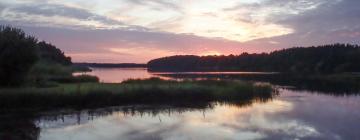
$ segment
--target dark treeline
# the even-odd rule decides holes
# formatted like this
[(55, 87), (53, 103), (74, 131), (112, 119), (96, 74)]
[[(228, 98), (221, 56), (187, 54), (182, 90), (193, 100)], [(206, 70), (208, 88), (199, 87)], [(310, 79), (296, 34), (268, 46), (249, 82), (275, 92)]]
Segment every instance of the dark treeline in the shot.
[(145, 68), (148, 66), (145, 64), (129, 63), (74, 63), (75, 66), (89, 67), (106, 68)]
[(70, 57), (66, 57), (62, 51), (51, 44), (44, 41), (39, 42), (35, 37), (27, 35), (20, 29), (15, 28), (8, 26), (0, 26), (0, 86), (16, 86), (21, 85), (29, 81), (39, 81), (40, 76), (41, 79), (50, 73), (53, 73), (66, 66), (70, 66), (72, 63)]
[(327, 45), (315, 47), (299, 47), (280, 50), (269, 53), (254, 54), (244, 53), (239, 55), (219, 56), (198, 56), (190, 55), (166, 57), (152, 60), (148, 62), (148, 67), (150, 71), (210, 71), (223, 70), (257, 71), (286, 72), (309, 73), (330, 73), (353, 72), (360, 72), (360, 48), (358, 45), (344, 44), (333, 44), (331, 45)]
[(42, 41), (38, 43), (36, 48), (38, 49), (38, 55), (41, 61), (45, 62), (46, 63), (56, 63), (64, 65), (71, 65), (72, 63), (71, 58), (66, 56), (65, 56), (64, 52), (57, 48), (53, 45), (44, 41)]

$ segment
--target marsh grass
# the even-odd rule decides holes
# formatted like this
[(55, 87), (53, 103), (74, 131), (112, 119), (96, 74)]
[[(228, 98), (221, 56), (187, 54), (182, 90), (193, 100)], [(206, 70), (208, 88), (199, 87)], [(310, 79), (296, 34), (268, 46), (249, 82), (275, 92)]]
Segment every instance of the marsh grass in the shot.
[(275, 92), (273, 88), (269, 85), (257, 85), (249, 82), (233, 81), (214, 81), (210, 80), (200, 81), (180, 81), (162, 80), (155, 78), (142, 80), (138, 79), (123, 81), (125, 82), (119, 84), (97, 83), (84, 83), (62, 84), (57, 87), (47, 88), (31, 88), (9, 89), (0, 89), (0, 111), (6, 111), (24, 109), (37, 110), (63, 108), (74, 108), (78, 109), (85, 108), (91, 108), (111, 106), (135, 104), (163, 104), (167, 105), (176, 104), (186, 104), (206, 102), (233, 102), (255, 100), (266, 100), (271, 98)]

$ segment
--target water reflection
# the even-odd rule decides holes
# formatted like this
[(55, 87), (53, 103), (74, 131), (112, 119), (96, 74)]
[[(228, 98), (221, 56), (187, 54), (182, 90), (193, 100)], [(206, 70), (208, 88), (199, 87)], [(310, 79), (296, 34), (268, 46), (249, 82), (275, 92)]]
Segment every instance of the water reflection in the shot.
[[(92, 140), (101, 139), (109, 140), (126, 139), (209, 139), (275, 139), (354, 139), (359, 138), (358, 129), (360, 125), (360, 111), (356, 108), (360, 107), (360, 97), (345, 98), (341, 98), (329, 96), (321, 96), (312, 94), (296, 93), (284, 89), (282, 97), (269, 102), (255, 103), (251, 105), (243, 106), (239, 106), (220, 104), (203, 108), (184, 108), (152, 107), (134, 107), (124, 108), (107, 113), (98, 113), (104, 115), (95, 115), (90, 112), (76, 115), (65, 115), (64, 119), (54, 119), (42, 118), (36, 123), (42, 128), (40, 138), (41, 140), (74, 139)], [(76, 122), (79, 116), (84, 121)]]
[[(272, 99), (273, 98), (266, 98), (256, 99), (238, 102), (215, 102), (211, 103), (205, 102), (178, 104), (174, 104), (166, 106), (158, 104), (146, 105), (137, 105), (114, 107), (99, 109), (78, 111), (60, 110), (56, 110), (51, 112), (35, 113), (28, 113), (15, 112), (15, 114), (0, 115), (0, 139), (15, 140), (21, 140), (25, 139), (32, 140), (37, 140), (39, 137), (41, 127), (41, 134), (48, 134), (47, 130), (58, 129), (63, 129), (67, 133), (65, 130), (81, 127), (86, 124), (96, 122), (96, 120), (106, 118), (110, 116), (135, 117), (146, 118), (152, 119), (157, 118), (161, 123), (164, 118), (160, 116), (166, 115), (170, 117), (183, 114), (187, 112), (202, 112), (204, 117), (207, 112), (213, 109), (217, 106), (230, 106), (239, 108), (251, 106), (254, 103), (264, 103)], [(61, 135), (55, 135), (57, 139), (63, 138)], [(53, 138), (45, 138), (46, 139), (55, 139)], [(78, 135), (76, 132), (74, 135)]]
[[(53, 120), (41, 119), (38, 123), (42, 129), (40, 139), (44, 140), (71, 139), (83, 139), (89, 140), (102, 139), (106, 140), (129, 139), (209, 139), (282, 139), (358, 139), (360, 136), (357, 131), (360, 125), (360, 112), (357, 107), (360, 107), (360, 97), (354, 97), (350, 98), (327, 96), (321, 96), (313, 94), (296, 93), (285, 89), (282, 96), (272, 101), (264, 103), (257, 103), (247, 106), (218, 105), (212, 106), (206, 109), (195, 109), (173, 108), (173, 111), (168, 112), (169, 108), (163, 108), (153, 113), (154, 109), (159, 109), (158, 107), (154, 108), (132, 108), (126, 113), (120, 110), (113, 112), (113, 113), (90, 119), (92, 121), (84, 121), (77, 125), (71, 123), (67, 125), (58, 125), (76, 121), (76, 117), (69, 116), (62, 120)], [(79, 115), (84, 119), (89, 118), (89, 113)]]
[(31, 116), (27, 116), (27, 114), (23, 114), (21, 115), (14, 115), (16, 116), (10, 115), (0, 115), (0, 139), (3, 140), (36, 140), (39, 138), (40, 132), (40, 127), (35, 124), (34, 122), (34, 118)]
[(350, 96), (344, 97), (328, 96), (321, 94), (308, 94), (305, 92), (286, 90), (280, 90), (281, 94), (278, 98), (265, 102), (255, 101), (249, 104), (210, 104), (206, 106), (201, 105), (187, 106), (126, 106), (76, 112), (65, 112), (61, 113), (57, 112), (53, 113), (49, 112), (28, 120), (27, 123), (23, 123), (26, 128), (20, 130), (28, 130), (28, 136), (33, 136), (32, 139), (49, 140), (61, 140), (65, 139), (88, 140), (114, 140), (123, 139), (127, 140), (158, 139), (172, 139), (176, 140), (191, 139), (272, 139), (276, 140), (281, 139), (325, 139), (329, 140), (344, 139), (359, 139), (358, 129), (360, 125), (360, 96)]
[(130, 79), (136, 79), (140, 78), (143, 79), (153, 77), (153, 75), (152, 74), (148, 72), (146, 68), (92, 68), (92, 71), (90, 72), (81, 73), (77, 73), (74, 75), (87, 74), (97, 76), (99, 77), (101, 82), (112, 83), (119, 83), (125, 80)]

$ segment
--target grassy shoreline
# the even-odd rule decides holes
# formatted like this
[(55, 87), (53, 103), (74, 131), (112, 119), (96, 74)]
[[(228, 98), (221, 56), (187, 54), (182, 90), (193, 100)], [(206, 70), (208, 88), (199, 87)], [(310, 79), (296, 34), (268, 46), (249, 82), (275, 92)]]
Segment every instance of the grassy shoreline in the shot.
[(77, 109), (88, 108), (92, 108), (112, 106), (136, 104), (164, 104), (164, 105), (197, 103), (246, 101), (255, 100), (266, 100), (272, 98), (275, 92), (275, 90), (269, 85), (259, 85), (247, 82), (235, 81), (215, 81), (211, 80), (195, 81), (179, 81), (163, 80), (152, 78), (153, 79), (139, 80), (129, 80), (119, 84), (95, 83), (86, 83), (62, 84), (57, 87), (47, 88), (31, 88), (9, 89), (0, 89), (0, 112), (10, 112), (14, 110), (37, 110), (60, 109), (73, 108)]

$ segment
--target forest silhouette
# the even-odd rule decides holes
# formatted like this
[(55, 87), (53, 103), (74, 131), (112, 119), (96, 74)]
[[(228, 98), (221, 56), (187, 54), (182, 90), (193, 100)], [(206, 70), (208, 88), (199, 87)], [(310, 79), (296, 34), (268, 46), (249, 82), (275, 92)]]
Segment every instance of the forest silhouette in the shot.
[(148, 65), (149, 71), (259, 71), (274, 72), (297, 73), (321, 73), (325, 74), (329, 73), (360, 72), (360, 48), (358, 45), (346, 44), (332, 44), (330, 45), (326, 45), (314, 47), (298, 47), (280, 50), (269, 53), (251, 54), (247, 53), (243, 53), (239, 55), (217, 56), (206, 56), (184, 55), (165, 57), (149, 61)]

